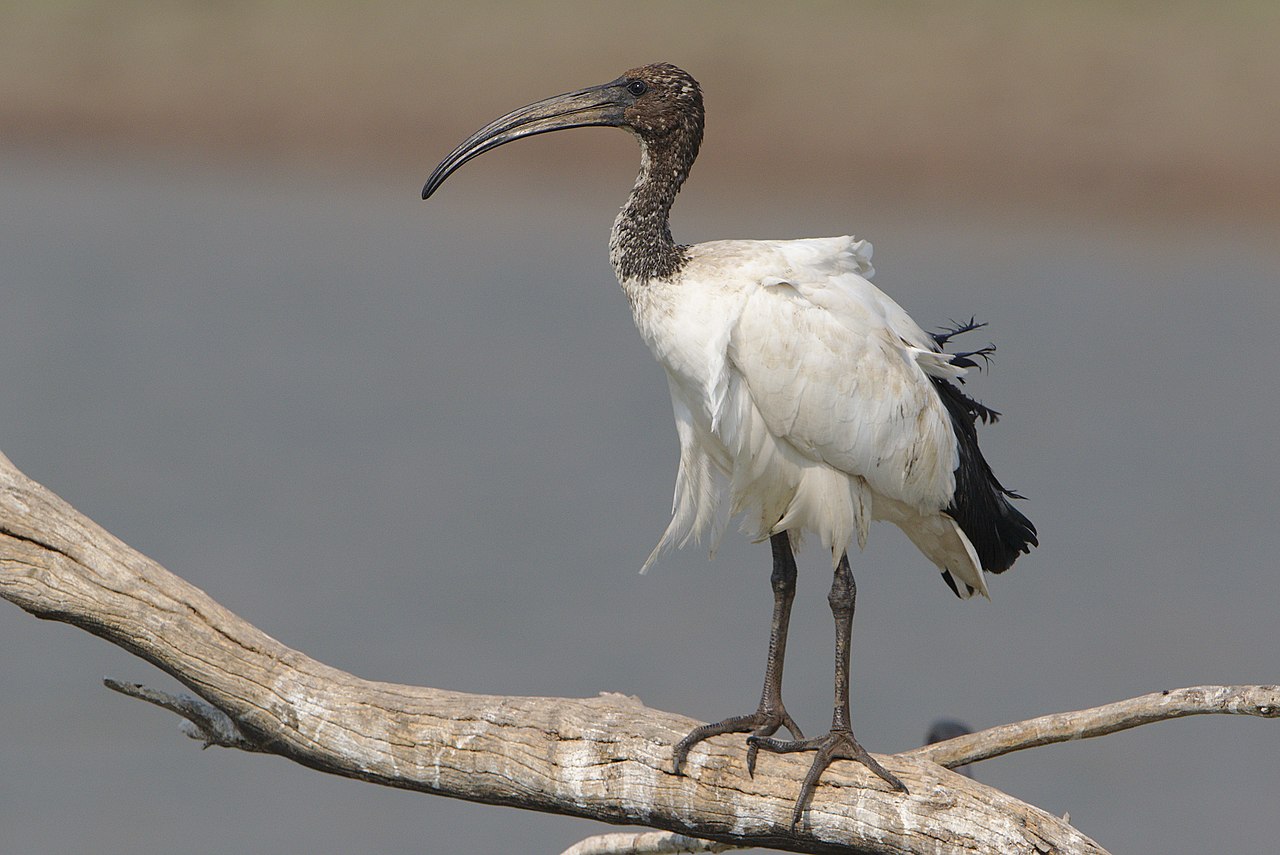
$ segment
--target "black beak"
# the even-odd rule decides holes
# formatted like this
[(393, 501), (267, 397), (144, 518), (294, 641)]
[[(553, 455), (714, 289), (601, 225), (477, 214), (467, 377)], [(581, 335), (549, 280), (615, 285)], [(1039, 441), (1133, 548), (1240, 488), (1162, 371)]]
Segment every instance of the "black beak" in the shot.
[(620, 126), (624, 124), (624, 110), (636, 100), (626, 89), (627, 80), (620, 79), (610, 83), (549, 98), (515, 110), (495, 120), (476, 132), (451, 152), (436, 168), (423, 188), (422, 199), (427, 200), (452, 173), (470, 159), (507, 143), (526, 137), (563, 129), (590, 126)]

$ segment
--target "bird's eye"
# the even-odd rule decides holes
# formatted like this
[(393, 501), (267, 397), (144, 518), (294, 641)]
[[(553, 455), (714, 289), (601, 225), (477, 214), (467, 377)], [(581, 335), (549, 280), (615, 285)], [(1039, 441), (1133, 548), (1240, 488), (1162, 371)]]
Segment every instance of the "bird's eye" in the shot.
[(637, 97), (641, 96), (647, 92), (648, 86), (646, 82), (642, 80), (633, 80), (628, 84), (626, 88), (632, 95)]

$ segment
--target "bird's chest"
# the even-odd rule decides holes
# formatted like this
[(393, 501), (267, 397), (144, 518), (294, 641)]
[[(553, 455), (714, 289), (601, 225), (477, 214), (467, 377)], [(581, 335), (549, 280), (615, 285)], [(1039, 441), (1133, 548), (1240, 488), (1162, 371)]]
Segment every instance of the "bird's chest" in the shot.
[(723, 396), (727, 370), (726, 360), (731, 334), (743, 297), (728, 290), (693, 287), (676, 283), (660, 282), (631, 287), (624, 283), (624, 289), (630, 301), (635, 324), (641, 336), (670, 379), (674, 391), (700, 420), (712, 421)]

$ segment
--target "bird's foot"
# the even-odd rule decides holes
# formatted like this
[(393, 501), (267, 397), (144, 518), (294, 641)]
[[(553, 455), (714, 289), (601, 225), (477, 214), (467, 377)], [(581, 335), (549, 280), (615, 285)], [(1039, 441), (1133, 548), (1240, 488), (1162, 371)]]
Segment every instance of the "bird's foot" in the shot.
[(791, 828), (795, 828), (805, 808), (812, 799), (817, 783), (825, 769), (836, 759), (847, 759), (859, 762), (894, 788), (904, 794), (908, 793), (906, 786), (868, 753), (857, 741), (848, 728), (834, 728), (824, 737), (788, 741), (755, 735), (748, 737), (748, 742), (752, 749), (761, 748), (774, 753), (789, 753), (807, 751), (816, 751), (816, 756), (804, 780), (793, 810)]
[(753, 776), (758, 750), (754, 740), (769, 738), (784, 726), (797, 741), (805, 739), (801, 731), (784, 707), (779, 702), (775, 704), (762, 704), (756, 712), (748, 715), (728, 718), (719, 722), (703, 725), (694, 729), (677, 744), (673, 751), (673, 764), (676, 775), (680, 775), (690, 750), (696, 744), (713, 736), (728, 733), (748, 733), (747, 770)]

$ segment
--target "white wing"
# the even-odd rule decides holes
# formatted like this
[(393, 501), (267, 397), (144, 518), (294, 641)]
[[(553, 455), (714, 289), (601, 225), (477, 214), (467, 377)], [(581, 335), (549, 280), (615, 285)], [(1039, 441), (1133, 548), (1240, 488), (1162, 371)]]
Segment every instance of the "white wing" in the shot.
[[(826, 425), (819, 419), (817, 452), (824, 462), (867, 481), (875, 492), (873, 515), (894, 522), (938, 568), (962, 583), (956, 593), (965, 598), (976, 592), (989, 596), (981, 565), (972, 545), (956, 521), (943, 511), (952, 502), (959, 452), (949, 415), (926, 375), (953, 380), (968, 372), (953, 364), (937, 343), (895, 301), (871, 284), (870, 244), (849, 237), (811, 241), (786, 241), (778, 247), (791, 261), (792, 274), (784, 281), (771, 282), (772, 288), (788, 288), (829, 316), (814, 322), (811, 332), (826, 341), (864, 341), (834, 359), (820, 357), (824, 369), (840, 372), (840, 362), (854, 356), (859, 358), (854, 376), (832, 396), (775, 396), (773, 403), (785, 409), (834, 408)], [(825, 339), (824, 323), (837, 325), (849, 334)], [(851, 422), (859, 427), (841, 432)], [(840, 348), (828, 345), (833, 355)]]
[(837, 561), (855, 539), (863, 545), (872, 515), (897, 522), (938, 566), (985, 592), (971, 549), (953, 521), (941, 512), (951, 502), (958, 451), (949, 418), (928, 377), (963, 374), (901, 307), (871, 284), (870, 244), (846, 237), (789, 241), (726, 241), (693, 246), (691, 262), (678, 281), (628, 289), (639, 330), (668, 374), (681, 444), (681, 460), (673, 519), (658, 548), (696, 538), (719, 520), (725, 475), (732, 513), (750, 512), (745, 522), (762, 539), (780, 530), (815, 532)]
[(865, 481), (875, 492), (926, 512), (946, 508), (953, 494), (958, 451), (947, 413), (926, 374), (952, 374), (957, 370), (936, 353), (932, 340), (898, 305), (860, 274), (860, 242), (840, 238), (777, 242), (773, 245), (787, 261), (787, 268), (765, 279), (748, 297), (730, 339), (729, 358), (771, 434), (793, 446), (803, 456)]

